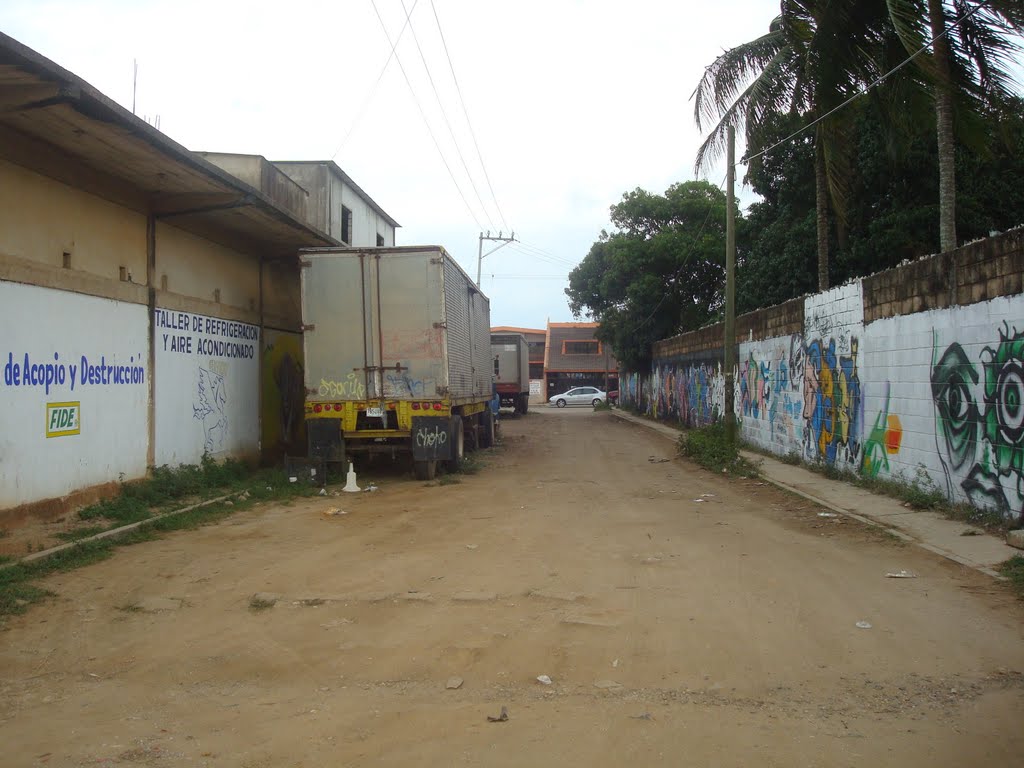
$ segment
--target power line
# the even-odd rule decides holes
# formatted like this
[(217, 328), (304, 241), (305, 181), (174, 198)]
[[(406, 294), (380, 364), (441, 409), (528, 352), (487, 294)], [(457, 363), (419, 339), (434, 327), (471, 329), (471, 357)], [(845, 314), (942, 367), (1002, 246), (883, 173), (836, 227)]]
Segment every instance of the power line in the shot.
[(546, 275), (542, 274), (538, 275), (532, 275), (526, 274), (522, 275), (518, 274), (492, 274), (489, 276), (493, 279), (513, 279), (517, 280), (522, 279), (545, 279), (566, 280), (566, 275)]
[(532, 252), (522, 249), (518, 241), (512, 243), (511, 248), (521, 255), (534, 258), (548, 264), (559, 267), (574, 266), (562, 261), (559, 261), (544, 255), (540, 253)]
[(947, 36), (950, 31), (989, 4), (990, 0), (981, 3), (954, 21), (952, 25), (946, 28), (938, 35), (932, 38), (916, 51), (900, 63), (831, 110), (783, 139), (751, 156), (740, 159), (740, 163), (746, 164), (796, 137), (842, 109), (858, 98), (865, 95), (872, 89), (909, 64), (942, 37)]
[(519, 241), (523, 248), (533, 253), (547, 257), (552, 260), (572, 266), (576, 265), (577, 261), (562, 257), (526, 242)]
[[(388, 41), (392, 46), (394, 57), (397, 62), (426, 127), (442, 161), (452, 180), (460, 197), (479, 229), (484, 228), (469, 204), (450, 167), (431, 127), (424, 110), (417, 96), (406, 71), (396, 50), (397, 40), (393, 45), (385, 23), (381, 16), (375, 0), (371, 0), (372, 5)], [(407, 22), (409, 17), (407, 13)]]
[[(422, 62), (439, 108), (450, 135), (460, 161), (483, 212), (488, 221), (493, 228), (497, 229), (482, 199), (466, 162), (451, 124), (448, 118), (436, 85), (433, 79), (417, 35), (411, 21), (411, 10), (407, 14), (407, 21)], [(405, 11), (405, 0), (402, 0), (403, 11)]]
[(396, 47), (410, 22), (411, 14), (419, 0), (414, 0), (412, 8), (406, 16), (406, 20), (395, 40), (387, 59), (371, 89), (360, 108), (355, 119), (339, 145), (330, 158), (333, 161), (343, 148), (366, 112), (392, 59), (396, 54)]
[(473, 129), (462, 93), (456, 75), (433, 0), (431, 0), (431, 6), (456, 88), (466, 121), (489, 189), (500, 218), (506, 230), (510, 230), (494, 191), (475, 133)]

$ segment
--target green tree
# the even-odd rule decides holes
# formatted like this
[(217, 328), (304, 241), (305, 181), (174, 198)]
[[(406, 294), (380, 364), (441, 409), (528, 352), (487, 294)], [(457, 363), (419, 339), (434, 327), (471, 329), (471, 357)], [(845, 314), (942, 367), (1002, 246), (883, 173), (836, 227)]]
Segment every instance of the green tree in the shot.
[(611, 207), (612, 233), (603, 231), (581, 263), (570, 273), (567, 291), (571, 311), (577, 318), (586, 314), (600, 323), (597, 337), (611, 346), (624, 369), (643, 370), (650, 364), (652, 342), (702, 325), (720, 313), (724, 275), (725, 235), (725, 195), (718, 187), (699, 180), (672, 185), (662, 196), (639, 189), (624, 194), (621, 202)]
[(781, 14), (771, 24), (767, 34), (725, 52), (709, 66), (694, 92), (696, 122), (700, 129), (717, 120), (699, 151), (695, 164), (698, 172), (723, 153), (729, 127), (743, 129), (749, 156), (771, 145), (766, 140), (766, 127), (784, 115), (799, 116), (805, 126), (815, 122), (813, 134), (813, 164), (815, 184), (815, 218), (819, 290), (829, 287), (829, 210), (836, 214), (841, 225), (845, 220), (847, 182), (852, 165), (849, 126), (844, 115), (831, 112), (876, 75), (877, 59), (863, 54), (881, 44), (883, 37), (878, 9), (873, 4), (850, 0), (781, 0)]
[[(938, 159), (933, 125), (928, 121), (909, 125), (896, 144), (870, 104), (863, 100), (850, 106), (851, 127), (856, 149), (854, 167), (850, 178), (846, 235), (843, 242), (833, 241), (832, 276), (839, 281), (875, 272), (941, 249), (935, 221), (938, 217)], [(745, 180), (762, 199), (751, 206), (746, 218), (750, 244), (737, 271), (737, 308), (741, 312), (779, 303), (815, 290), (813, 274), (815, 255), (813, 211), (814, 182), (810, 167), (812, 149), (810, 137), (803, 135), (750, 163)], [(982, 150), (961, 144), (956, 150), (958, 186), (957, 229), (967, 241), (1020, 225), (1024, 203), (1024, 137), (1024, 99), (1012, 99), (1007, 109), (993, 110), (984, 116), (985, 133), (998, 139)], [(775, 141), (792, 133), (793, 121), (783, 117), (765, 129)]]
[(956, 139), (976, 140), (985, 134), (977, 132), (985, 114), (993, 109), (1004, 111), (1013, 104), (1013, 79), (1009, 70), (1020, 57), (1019, 35), (1024, 33), (1024, 0), (886, 0), (889, 19), (896, 34), (908, 53), (917, 53), (929, 39), (934, 40), (925, 56), (919, 57), (933, 94), (938, 165), (939, 226), (941, 249), (947, 251), (957, 248), (956, 181)]

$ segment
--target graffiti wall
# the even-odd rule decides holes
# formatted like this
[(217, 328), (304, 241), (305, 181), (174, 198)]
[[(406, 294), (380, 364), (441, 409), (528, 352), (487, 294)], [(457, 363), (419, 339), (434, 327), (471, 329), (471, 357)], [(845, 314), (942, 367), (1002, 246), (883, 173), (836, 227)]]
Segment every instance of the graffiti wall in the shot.
[(971, 305), (880, 320), (867, 327), (872, 351), (865, 360), (879, 394), (868, 398), (868, 407), (874, 415), (862, 461), (862, 471), (875, 475), (888, 474), (912, 479), (925, 476), (952, 499), (999, 511), (1006, 517), (1021, 518), (1024, 513), (1024, 297), (1017, 296)]
[(657, 362), (653, 368), (650, 385), (649, 413), (656, 418), (677, 422), (688, 427), (698, 427), (712, 423), (720, 418), (724, 407), (724, 376), (722, 371), (720, 354), (707, 354)]
[(303, 413), (303, 357), (302, 338), (300, 334), (267, 330), (263, 341), (264, 347), (262, 378), (263, 397), (262, 406), (262, 442), (264, 458), (272, 460), (288, 455), (294, 456), (305, 455), (305, 433)]
[(205, 453), (215, 458), (256, 454), (259, 450), (259, 346), (261, 342), (258, 326), (203, 315), (157, 308), (156, 313), (156, 438), (155, 453), (157, 465), (197, 464)]
[[(1008, 518), (1024, 519), (1024, 294), (962, 306), (910, 313), (864, 323), (862, 283), (858, 281), (805, 299), (803, 333), (740, 342), (735, 375), (735, 408), (744, 441), (777, 454), (849, 469), (871, 477), (890, 478), (941, 490), (951, 499), (998, 511)], [(656, 418), (691, 428), (719, 420), (724, 410), (724, 377), (721, 370), (722, 352), (655, 360), (649, 375), (625, 374), (622, 402)]]
[(4, 330), (0, 346), (4, 374), (0, 384), (0, 509), (70, 493), (78, 489), (123, 478), (132, 479), (145, 475), (148, 438), (148, 369), (147, 310), (146, 306), (0, 281), (0, 325)]

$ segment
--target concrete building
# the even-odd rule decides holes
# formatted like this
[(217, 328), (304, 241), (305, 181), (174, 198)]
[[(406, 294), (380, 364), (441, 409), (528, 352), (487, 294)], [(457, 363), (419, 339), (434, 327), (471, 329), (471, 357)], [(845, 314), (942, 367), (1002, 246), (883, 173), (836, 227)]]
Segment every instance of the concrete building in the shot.
[(396, 246), (395, 231), (400, 225), (392, 218), (339, 167), (332, 161), (276, 161), (274, 165), (309, 193), (307, 221), (317, 229), (348, 245), (357, 246)]
[[(4, 330), (0, 355), (0, 515), (5, 522), (21, 513), (56, 514), (114, 488), (119, 480), (143, 477), (149, 466), (198, 462), (201, 457), (253, 456), (286, 445), (302, 420), (301, 320), (296, 249), (339, 244), (340, 240), (308, 223), (311, 195), (302, 195), (296, 183), (259, 160), (260, 185), (247, 183), (182, 147), (68, 71), (7, 36), (0, 33), (0, 325)], [(393, 240), (393, 231), (368, 218), (358, 225)], [(272, 188), (280, 188), (291, 204), (276, 204)]]
[(618, 363), (610, 349), (594, 336), (598, 323), (549, 323), (547, 329), (544, 370), (545, 374), (545, 399), (577, 386), (594, 386), (606, 391), (618, 390)]
[(372, 247), (396, 245), (396, 230), (400, 225), (389, 215), (333, 161), (282, 161), (270, 162), (258, 155), (208, 152), (201, 152), (204, 158), (263, 193), (276, 203), (316, 229), (347, 245)]

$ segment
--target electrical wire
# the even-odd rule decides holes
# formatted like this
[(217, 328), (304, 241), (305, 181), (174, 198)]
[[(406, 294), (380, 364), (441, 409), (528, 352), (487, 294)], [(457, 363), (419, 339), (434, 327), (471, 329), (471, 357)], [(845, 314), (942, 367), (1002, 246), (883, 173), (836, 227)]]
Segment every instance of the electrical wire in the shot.
[(817, 125), (862, 96), (908, 65), (937, 41), (990, 3), (992, 0), (986, 0), (955, 20), (951, 26), (947, 27), (938, 35), (932, 38), (916, 51), (900, 63), (831, 110), (781, 140), (749, 157), (741, 158), (737, 165), (746, 164), (778, 147)]
[(332, 162), (341, 151), (365, 114), (392, 59), (396, 54), (396, 48), (411, 20), (411, 14), (414, 10), (419, 0), (414, 0), (413, 4), (399, 33), (395, 40), (387, 59), (371, 89), (360, 108), (355, 119), (339, 145), (330, 158)]
[(403, 10), (407, 15), (407, 21), (425, 71), (444, 121), (446, 125), (460, 161), (479, 204), (486, 218), (493, 228), (497, 229), (483, 201), (471, 174), (452, 126), (449, 120), (438, 90), (431, 73), (414, 27), (411, 21), (411, 11), (405, 11), (405, 0), (401, 1)]
[(532, 252), (522, 249), (519, 245), (518, 241), (513, 241), (510, 245), (510, 249), (523, 256), (534, 258), (538, 260), (553, 266), (563, 267), (576, 265), (553, 259), (539, 253)]
[(457, 79), (452, 61), (433, 0), (431, 0), (431, 7), (449, 65), (452, 76), (475, 148), (494, 203), (505, 229), (510, 230), (494, 191), (493, 186), (485, 165), (476, 135), (471, 123), (463, 95)]
[(529, 279), (548, 279), (563, 280), (567, 279), (565, 275), (529, 275), (507, 274), (492, 274), (489, 276), (493, 279), (508, 279), (512, 280)]
[(578, 262), (576, 261), (556, 256), (547, 252), (522, 243), (518, 239), (515, 243), (517, 251), (523, 255), (532, 257), (553, 265), (567, 267), (575, 267)]
[(425, 112), (417, 96), (406, 71), (396, 50), (397, 40), (393, 45), (385, 23), (381, 16), (375, 0), (370, 0), (375, 12), (385, 34), (394, 51), (394, 57), (397, 62), (430, 136), (455, 187), (467, 210), (481, 231), (483, 226), (470, 205), (456, 179), (431, 127)]

